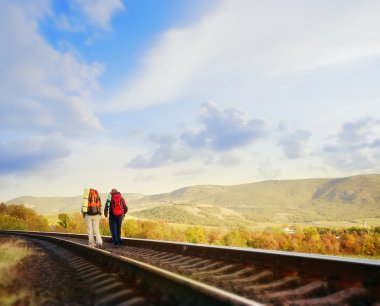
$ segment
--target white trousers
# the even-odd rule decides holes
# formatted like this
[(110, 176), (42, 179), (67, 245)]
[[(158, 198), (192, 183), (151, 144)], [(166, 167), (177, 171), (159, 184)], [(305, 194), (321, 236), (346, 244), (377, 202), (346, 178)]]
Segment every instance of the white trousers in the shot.
[[(85, 216), (85, 220), (87, 228), (88, 237), (89, 241), (89, 245), (90, 247), (94, 247), (96, 245), (102, 245), (103, 242), (100, 234), (99, 227), (99, 223), (100, 215), (90, 215), (86, 214)], [(95, 245), (94, 234), (95, 235), (96, 243)]]

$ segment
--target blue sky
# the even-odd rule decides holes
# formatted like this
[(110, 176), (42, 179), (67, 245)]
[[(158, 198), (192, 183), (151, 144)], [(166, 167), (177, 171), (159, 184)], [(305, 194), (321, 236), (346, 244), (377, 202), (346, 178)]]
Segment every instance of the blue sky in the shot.
[(264, 180), (324, 177), (338, 177), (380, 172), (380, 36), (379, 1), (323, 1), (188, 0), (184, 1), (154, 0), (86, 0), (49, 1), (0, 0), (0, 78), (2, 86), (0, 93), (0, 202), (22, 195), (49, 196), (72, 196), (80, 194), (84, 187), (94, 187), (104, 193), (115, 187), (122, 191), (148, 194), (168, 192), (185, 186), (203, 184), (237, 184)]

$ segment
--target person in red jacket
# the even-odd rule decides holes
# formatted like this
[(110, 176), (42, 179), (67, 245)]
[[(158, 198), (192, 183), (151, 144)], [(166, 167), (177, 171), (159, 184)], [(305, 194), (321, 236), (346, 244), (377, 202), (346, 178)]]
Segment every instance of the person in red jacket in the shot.
[(122, 197), (121, 193), (116, 190), (117, 189), (112, 189), (107, 199), (104, 210), (104, 214), (106, 218), (109, 218), (109, 224), (112, 238), (112, 242), (114, 247), (118, 247), (122, 243), (121, 236), (121, 228), (124, 217), (128, 210), (125, 199)]

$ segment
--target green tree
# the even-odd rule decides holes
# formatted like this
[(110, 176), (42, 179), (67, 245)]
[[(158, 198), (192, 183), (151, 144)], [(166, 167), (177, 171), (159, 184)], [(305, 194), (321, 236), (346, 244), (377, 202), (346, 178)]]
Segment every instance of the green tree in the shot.
[(58, 214), (58, 225), (63, 228), (66, 229), (68, 229), (71, 225), (71, 219), (69, 215), (65, 213), (60, 213), (62, 214)]
[(203, 244), (207, 243), (206, 235), (205, 230), (203, 227), (199, 226), (194, 226), (196, 227), (188, 227), (185, 232), (187, 241), (191, 243), (198, 243)]
[(251, 236), (248, 230), (245, 229), (240, 227), (240, 228), (229, 231), (224, 237), (224, 244), (228, 246), (232, 246), (245, 247), (247, 246)]

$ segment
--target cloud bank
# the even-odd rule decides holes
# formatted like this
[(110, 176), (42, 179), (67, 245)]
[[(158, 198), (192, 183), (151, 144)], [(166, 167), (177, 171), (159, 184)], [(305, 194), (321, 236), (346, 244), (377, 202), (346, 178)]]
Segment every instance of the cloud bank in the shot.
[(238, 91), (243, 83), (253, 89), (260, 84), (259, 80), (266, 80), (306, 71), (340, 65), (380, 55), (380, 22), (377, 13), (380, 9), (380, 3), (372, 1), (356, 2), (342, 2), (319, 1), (315, 3), (295, 0), (282, 3), (272, 0), (263, 2), (259, 1), (243, 0), (236, 2), (226, 0), (219, 2), (214, 11), (201, 18), (198, 22), (187, 27), (169, 29), (158, 38), (156, 44), (148, 51), (143, 54), (140, 67), (132, 76), (127, 78), (115, 93), (111, 103), (115, 109), (135, 109), (176, 100), (191, 94), (195, 91), (199, 93), (227, 89)]
[[(206, 163), (216, 158), (210, 157), (216, 153), (225, 153), (228, 151), (241, 148), (250, 144), (262, 137), (267, 133), (268, 127), (265, 121), (258, 119), (251, 119), (243, 112), (235, 108), (231, 108), (222, 110), (214, 102), (208, 102), (201, 105), (201, 114), (199, 119), (201, 127), (194, 129), (189, 128), (181, 132), (179, 136), (171, 135), (151, 135), (148, 140), (154, 143), (158, 146), (151, 156), (138, 155), (129, 162), (127, 166), (133, 168), (143, 168), (156, 167), (176, 162), (184, 161), (196, 158), (203, 158)], [(225, 164), (233, 164), (231, 158), (222, 158)]]
[(346, 171), (367, 171), (377, 167), (380, 163), (380, 120), (369, 117), (355, 121), (346, 123), (342, 125), (341, 130), (337, 135), (333, 135), (329, 140), (329, 144), (326, 144), (323, 148), (323, 152), (326, 158), (326, 161), (336, 168)]
[[(0, 80), (2, 87), (0, 94), (0, 133), (2, 140), (0, 158), (0, 171), (7, 172), (20, 172), (51, 161), (67, 156), (70, 152), (66, 148), (67, 139), (75, 137), (82, 137), (101, 129), (101, 125), (91, 108), (91, 96), (100, 89), (97, 79), (102, 72), (102, 66), (96, 63), (85, 63), (69, 52), (59, 52), (49, 45), (39, 33), (39, 21), (51, 13), (49, 2), (41, 1), (21, 5), (18, 1), (1, 1), (0, 6), (1, 13), (0, 24), (0, 38), (2, 45), (0, 52)], [(61, 135), (58, 144), (55, 137), (45, 135)], [(12, 159), (12, 148), (17, 148)]]
[(74, 33), (79, 33), (103, 31), (108, 31), (112, 30), (111, 21), (115, 14), (124, 10), (124, 6), (121, 0), (110, 0), (106, 1), (98, 0), (93, 0), (89, 1), (85, 0), (69, 0), (67, 3), (69, 9), (56, 15), (54, 19), (54, 24), (59, 30)]

